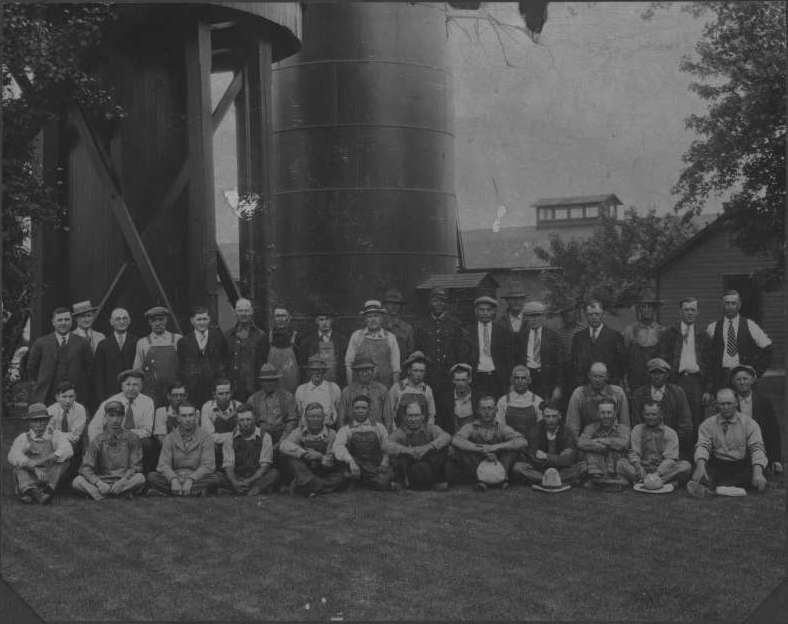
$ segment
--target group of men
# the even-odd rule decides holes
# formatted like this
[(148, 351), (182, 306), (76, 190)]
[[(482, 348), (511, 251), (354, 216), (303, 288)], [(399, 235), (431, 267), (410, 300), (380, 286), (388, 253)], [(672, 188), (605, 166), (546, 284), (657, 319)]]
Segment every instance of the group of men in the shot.
[(682, 300), (680, 325), (666, 329), (656, 322), (657, 300), (645, 300), (638, 307), (638, 321), (621, 334), (605, 324), (602, 303), (593, 300), (585, 306), (586, 327), (579, 324), (572, 310), (562, 310), (563, 325), (556, 331), (545, 326), (547, 306), (515, 292), (507, 293), (507, 311), (496, 321), (498, 300), (484, 293), (474, 301), (476, 322), (464, 326), (448, 310), (447, 292), (436, 288), (429, 296), (430, 313), (412, 326), (399, 316), (405, 300), (396, 289), (365, 303), (360, 313), (365, 325), (346, 338), (334, 329), (334, 313), (325, 307), (315, 311), (315, 328), (300, 335), (285, 307), (274, 307), (270, 331), (257, 328), (251, 302), (242, 298), (235, 304), (236, 323), (226, 334), (213, 327), (207, 308), (195, 307), (190, 317), (192, 330), (183, 336), (166, 329), (171, 312), (157, 305), (145, 313), (151, 332), (141, 339), (131, 335), (129, 312), (118, 307), (110, 315), (111, 334), (105, 336), (92, 328), (95, 310), (87, 301), (53, 311), (53, 333), (35, 340), (28, 355), (27, 370), (33, 386), (29, 431), (16, 438), (8, 457), (15, 470), (18, 494), (24, 502), (48, 502), (60, 482), (97, 500), (112, 495), (158, 494), (197, 495), (225, 490), (242, 496), (284, 490), (311, 496), (341, 489), (354, 481), (377, 489), (432, 488), (443, 490), (453, 483), (470, 482), (479, 490), (518, 481), (552, 493), (582, 482), (593, 488), (620, 489), (629, 484), (642, 491), (666, 492), (685, 482), (691, 495), (704, 496), (720, 485), (764, 489), (766, 471), (782, 472), (779, 428), (770, 403), (754, 385), (769, 363), (772, 343), (754, 321), (740, 317), (741, 297), (731, 290), (723, 295), (723, 317), (703, 330), (696, 327), (697, 300)]

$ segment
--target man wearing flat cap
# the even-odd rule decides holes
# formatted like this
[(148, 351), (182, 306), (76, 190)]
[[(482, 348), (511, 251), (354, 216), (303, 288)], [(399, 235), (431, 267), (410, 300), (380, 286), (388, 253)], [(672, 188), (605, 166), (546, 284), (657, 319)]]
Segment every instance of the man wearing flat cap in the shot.
[(351, 335), (345, 357), (346, 374), (349, 380), (352, 376), (352, 364), (356, 357), (369, 357), (375, 364), (374, 378), (388, 387), (397, 381), (399, 377), (401, 360), (398, 343), (395, 335), (382, 327), (382, 320), (385, 310), (379, 300), (367, 300), (361, 312), (365, 323), (365, 328), (357, 330)]
[(403, 365), (407, 376), (400, 380), (389, 389), (383, 413), (383, 421), (390, 433), (402, 424), (405, 407), (409, 402), (418, 402), (422, 407), (422, 411), (426, 418), (426, 422), (431, 425), (435, 423), (436, 407), (432, 389), (424, 381), (428, 365), (425, 355), (419, 350), (409, 355)]
[(371, 358), (365, 357), (359, 357), (352, 363), (353, 380), (342, 390), (338, 407), (339, 427), (348, 424), (352, 421), (352, 404), (356, 397), (365, 396), (369, 398), (369, 418), (371, 422), (383, 423), (383, 411), (388, 392), (388, 388), (374, 379), (374, 373), (375, 365)]
[(155, 406), (165, 406), (167, 402), (167, 389), (178, 377), (178, 364), (177, 345), (182, 338), (180, 334), (169, 332), (167, 328), (167, 322), (171, 314), (164, 306), (154, 306), (145, 312), (146, 319), (151, 329), (150, 333), (137, 341), (136, 351), (133, 368), (137, 370), (142, 370), (144, 374), (143, 387), (143, 394), (151, 397), (154, 402)]
[(124, 409), (123, 429), (132, 432), (140, 439), (143, 450), (143, 467), (152, 470), (156, 464), (159, 447), (158, 442), (153, 436), (154, 415), (155, 411), (153, 400), (149, 397), (141, 393), (144, 375), (142, 371), (131, 369), (121, 373), (118, 377), (121, 391), (110, 397), (100, 405), (88, 426), (88, 437), (91, 442), (104, 430), (105, 420), (105, 405), (112, 401), (120, 402)]
[(106, 338), (104, 334), (92, 328), (98, 308), (94, 306), (89, 300), (76, 303), (72, 305), (72, 317), (76, 324), (76, 328), (72, 332), (85, 339), (90, 345), (91, 349), (94, 354), (100, 342)]
[(405, 358), (415, 350), (415, 345), (414, 327), (402, 319), (400, 315), (403, 307), (406, 302), (404, 297), (400, 291), (394, 287), (386, 291), (381, 301), (385, 309), (385, 313), (383, 323), (384, 328), (394, 334), (397, 340), (400, 351), (401, 358)]
[(431, 363), (425, 380), (437, 393), (450, 391), (451, 387), (449, 368), (458, 362), (469, 361), (470, 345), (466, 338), (459, 320), (448, 311), (448, 292), (442, 288), (433, 288), (430, 292), (428, 301), (429, 309), (428, 315), (418, 320), (414, 326), (414, 339), (415, 349), (422, 351)]
[(341, 388), (346, 382), (346, 372), (344, 364), (344, 357), (347, 350), (348, 338), (334, 328), (334, 320), (336, 313), (329, 305), (322, 303), (316, 308), (315, 319), (315, 329), (302, 335), (297, 345), (297, 352), (299, 364), (304, 372), (303, 378), (308, 381), (310, 377), (308, 366), (310, 357), (316, 354), (321, 357), (326, 366), (324, 378), (327, 382), (333, 382)]
[(542, 301), (531, 301), (524, 304), (522, 312), (525, 324), (520, 336), (522, 344), (519, 350), (522, 354), (522, 363), (526, 365), (531, 377), (531, 389), (539, 396), (546, 400), (560, 399), (562, 391), (562, 346), (560, 337), (556, 332), (545, 326), (547, 307)]
[(143, 489), (146, 483), (143, 471), (143, 451), (140, 439), (133, 432), (123, 428), (125, 413), (124, 405), (120, 401), (110, 400), (104, 404), (104, 417), (105, 423), (103, 431), (90, 442), (83, 457), (78, 476), (73, 479), (72, 487), (80, 493), (86, 494), (95, 500), (101, 500), (106, 497), (124, 495), (129, 498)]
[(252, 405), (256, 423), (261, 430), (269, 434), (275, 447), (277, 446), (281, 438), (286, 435), (298, 425), (298, 415), (295, 400), (292, 394), (279, 385), (282, 376), (269, 362), (262, 366), (258, 375), (260, 389), (250, 397), (248, 403)]
[(754, 368), (748, 365), (738, 365), (731, 370), (730, 386), (734, 390), (738, 410), (742, 415), (752, 418), (760, 426), (766, 454), (769, 461), (767, 468), (773, 472), (778, 474), (783, 472), (781, 439), (779, 426), (771, 400), (752, 386), (758, 377)]
[[(523, 308), (526, 298), (526, 293), (517, 288), (513, 288), (504, 292), (501, 296), (504, 300), (506, 304), (506, 309), (501, 317), (494, 322), (503, 327), (517, 337), (525, 327), (523, 316)], [(515, 360), (520, 357), (520, 352), (514, 353)]]
[(474, 300), (474, 307), (476, 322), (464, 331), (470, 337), (471, 347), (470, 363), (474, 366), (473, 379), (474, 387), (480, 395), (489, 395), (498, 398), (505, 392), (512, 367), (512, 354), (511, 343), (514, 338), (510, 331), (493, 323), (498, 305), (496, 300), (488, 295), (481, 295)]
[(251, 301), (245, 298), (241, 298), (236, 301), (234, 308), (236, 319), (236, 324), (225, 333), (225, 337), (228, 348), (228, 366), (227, 375), (232, 385), (233, 393), (233, 398), (239, 401), (246, 401), (256, 388), (256, 376), (261, 366), (267, 359), (269, 346), (267, 333), (261, 330), (254, 322), (254, 309)]
[(47, 427), (50, 417), (45, 405), (41, 403), (34, 403), (29, 406), (25, 419), (29, 424), (29, 430), (16, 437), (8, 453), (8, 460), (12, 467), (16, 492), (22, 502), (45, 504), (50, 501), (61, 478), (68, 467), (73, 450), (65, 434)]
[(302, 422), (307, 405), (318, 402), (323, 407), (325, 416), (325, 424), (334, 429), (338, 429), (338, 408), (341, 395), (341, 390), (337, 384), (324, 378), (328, 367), (320, 354), (314, 354), (308, 359), (307, 371), (309, 375), (309, 380), (297, 388), (295, 395), (295, 400), (300, 423)]
[(67, 380), (73, 384), (82, 403), (89, 407), (92, 400), (93, 354), (90, 346), (86, 340), (72, 332), (72, 314), (67, 308), (61, 307), (53, 311), (51, 320), (54, 331), (35, 340), (28, 353), (27, 366), (27, 378), (33, 382), (31, 401), (49, 404), (54, 401), (56, 385)]
[(658, 343), (666, 328), (657, 321), (657, 312), (662, 303), (651, 290), (647, 290), (641, 297), (635, 308), (637, 320), (633, 323), (626, 326), (622, 333), (626, 352), (626, 388), (631, 392), (648, 383), (649, 377), (646, 364), (651, 359), (657, 357), (659, 348)]
[(675, 384), (667, 383), (670, 367), (666, 361), (660, 358), (653, 358), (646, 363), (650, 382), (633, 391), (631, 403), (631, 420), (633, 425), (640, 424), (644, 406), (650, 402), (655, 402), (659, 405), (662, 422), (677, 433), (682, 457), (688, 459), (692, 458), (692, 443), (693, 431), (692, 416), (686, 396), (682, 388)]

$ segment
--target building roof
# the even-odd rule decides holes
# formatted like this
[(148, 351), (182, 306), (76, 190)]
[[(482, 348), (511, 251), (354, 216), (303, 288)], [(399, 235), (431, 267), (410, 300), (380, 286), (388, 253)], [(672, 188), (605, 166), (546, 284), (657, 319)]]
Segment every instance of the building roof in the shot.
[(532, 205), (535, 207), (548, 207), (574, 205), (598, 204), (608, 202), (617, 205), (622, 205), (621, 200), (614, 194), (608, 194), (604, 195), (577, 196), (561, 198), (540, 198)]
[(432, 274), (417, 286), (417, 290), (437, 288), (455, 289), (464, 288), (477, 288), (487, 277), (497, 285), (497, 281), (487, 272), (465, 272), (454, 274)]
[(679, 259), (704, 240), (711, 234), (716, 232), (725, 227), (727, 220), (724, 214), (711, 214), (709, 215), (700, 215), (695, 217), (695, 221), (701, 228), (690, 238), (682, 245), (666, 257), (657, 267), (657, 271), (661, 271), (666, 266)]

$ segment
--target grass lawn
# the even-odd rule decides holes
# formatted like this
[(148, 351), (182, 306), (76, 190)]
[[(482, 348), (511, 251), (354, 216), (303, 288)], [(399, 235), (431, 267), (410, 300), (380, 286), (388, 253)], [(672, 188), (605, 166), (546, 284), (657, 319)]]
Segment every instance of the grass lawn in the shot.
[(782, 488), (742, 499), (694, 500), (684, 492), (661, 497), (636, 493), (606, 494), (579, 489), (553, 496), (521, 488), (479, 494), (463, 487), (444, 493), (380, 493), (357, 491), (310, 499), (276, 495), (255, 499), (223, 497), (190, 500), (157, 498), (92, 502), (65, 496), (49, 507), (24, 506), (10, 497), (6, 470), (2, 501), (2, 577), (46, 620), (320, 620), (465, 619), (669, 621), (743, 620), (784, 578), (785, 492)]

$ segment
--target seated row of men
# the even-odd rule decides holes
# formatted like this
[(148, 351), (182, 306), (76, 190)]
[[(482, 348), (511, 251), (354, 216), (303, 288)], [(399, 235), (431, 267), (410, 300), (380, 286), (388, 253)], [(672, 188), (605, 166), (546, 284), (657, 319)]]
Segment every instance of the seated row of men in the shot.
[[(90, 439), (72, 483), (73, 488), (98, 500), (110, 495), (134, 495), (147, 487), (152, 494), (195, 495), (226, 489), (242, 496), (274, 491), (280, 483), (289, 483), (290, 491), (312, 496), (344, 488), (349, 478), (374, 489), (431, 488), (443, 490), (453, 483), (472, 482), (479, 491), (495, 484), (507, 489), (510, 480), (528, 483), (544, 491), (560, 491), (585, 479), (589, 487), (620, 490), (629, 482), (640, 490), (666, 492), (690, 478), (688, 492), (703, 497), (717, 484), (764, 489), (767, 460), (758, 423), (739, 412), (733, 391), (725, 388), (716, 394), (719, 413), (703, 421), (694, 451), (695, 469), (679, 456), (679, 434), (664, 423), (659, 403), (650, 399), (642, 406), (641, 423), (632, 428), (617, 419), (615, 401), (604, 399), (598, 401), (596, 419), (585, 425), (579, 438), (564, 422), (556, 402), (538, 402), (536, 419), (508, 424), (494, 396), (479, 397), (474, 415), (452, 435), (433, 422), (421, 401), (410, 398), (396, 418), (393, 432), (371, 417), (371, 397), (362, 394), (351, 399), (351, 418), (336, 431), (329, 426), (325, 407), (317, 401), (306, 404), (300, 423), (276, 440), (258, 424), (252, 404), (238, 405), (231, 430), (217, 433), (217, 427), (204, 427), (197, 409), (186, 400), (177, 404), (174, 428), (163, 436), (155, 469), (143, 476), (144, 441), (134, 432), (130, 406), (118, 400), (106, 401), (100, 414), (102, 429)], [(49, 502), (74, 453), (74, 443), (43, 404), (33, 404), (28, 411), (30, 430), (16, 438), (9, 453), (19, 496), (23, 502)]]

